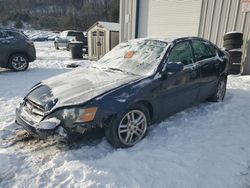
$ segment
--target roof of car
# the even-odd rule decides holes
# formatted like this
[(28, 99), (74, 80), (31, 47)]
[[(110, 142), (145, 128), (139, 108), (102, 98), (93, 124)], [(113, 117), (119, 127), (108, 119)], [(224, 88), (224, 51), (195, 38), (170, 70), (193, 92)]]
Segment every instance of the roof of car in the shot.
[(153, 37), (143, 38), (133, 39), (136, 40), (156, 40), (168, 43), (179, 42), (177, 41), (192, 39), (199, 39), (204, 40), (203, 38), (195, 36), (183, 36), (181, 37), (167, 37), (169, 38), (163, 37)]
[(0, 30), (4, 31), (8, 31), (21, 32), (17, 29), (13, 28), (1, 28), (0, 26)]

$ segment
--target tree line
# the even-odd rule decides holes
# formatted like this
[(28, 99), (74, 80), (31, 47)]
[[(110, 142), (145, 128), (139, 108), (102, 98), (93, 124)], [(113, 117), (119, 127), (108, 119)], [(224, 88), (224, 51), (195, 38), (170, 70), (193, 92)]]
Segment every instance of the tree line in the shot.
[(119, 22), (119, 0), (10, 0), (0, 0), (0, 24), (3, 26), (7, 26), (11, 24), (18, 28), (22, 28), (28, 25), (35, 29), (40, 29), (63, 30), (69, 29), (86, 30), (93, 24), (97, 21), (102, 21)]

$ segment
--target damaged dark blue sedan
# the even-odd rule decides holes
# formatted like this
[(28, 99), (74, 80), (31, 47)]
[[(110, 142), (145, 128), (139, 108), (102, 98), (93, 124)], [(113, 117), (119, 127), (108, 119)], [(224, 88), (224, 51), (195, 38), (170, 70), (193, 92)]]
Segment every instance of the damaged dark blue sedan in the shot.
[(228, 57), (227, 52), (222, 51), (218, 47), (206, 40), (196, 37), (185, 37), (187, 38), (164, 39), (138, 39), (120, 44), (108, 53), (91, 67), (70, 72), (41, 82), (33, 87), (25, 97), (23, 101), (16, 109), (16, 122), (34, 136), (41, 138), (46, 138), (51, 135), (60, 135), (68, 138), (73, 133), (79, 135), (83, 135), (88, 130), (99, 127), (104, 129), (105, 135), (110, 144), (116, 147), (130, 147), (142, 140), (151, 124), (156, 123), (173, 114), (197, 103), (207, 100), (216, 102), (223, 101), (226, 92)]

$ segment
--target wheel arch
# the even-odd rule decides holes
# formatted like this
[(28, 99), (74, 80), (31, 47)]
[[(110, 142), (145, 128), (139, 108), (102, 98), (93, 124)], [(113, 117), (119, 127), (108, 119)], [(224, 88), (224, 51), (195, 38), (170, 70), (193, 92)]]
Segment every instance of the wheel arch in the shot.
[(23, 51), (15, 51), (11, 53), (10, 53), (8, 57), (8, 66), (10, 62), (10, 59), (13, 55), (20, 54), (25, 56), (30, 63), (30, 61), (29, 56), (27, 52)]
[(130, 106), (132, 106), (136, 104), (142, 104), (143, 105), (148, 109), (151, 121), (152, 121), (154, 114), (154, 110), (152, 105), (149, 101), (145, 100), (140, 100), (138, 101), (137, 101)]
[[(25, 52), (14, 52), (10, 54), (8, 58), (7, 66), (5, 67), (12, 69), (14, 71), (25, 71), (29, 66), (30, 59), (29, 58), (28, 54)], [(13, 67), (11, 60), (11, 58), (15, 57), (13, 56), (17, 56), (19, 55), (25, 58), (27, 62), (26, 61), (26, 66), (21, 69), (19, 69), (15, 67)]]

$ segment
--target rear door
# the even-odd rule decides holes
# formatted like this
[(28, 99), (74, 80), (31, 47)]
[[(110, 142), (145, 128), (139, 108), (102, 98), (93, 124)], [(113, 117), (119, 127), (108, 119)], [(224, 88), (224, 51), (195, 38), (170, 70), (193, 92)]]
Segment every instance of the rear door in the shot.
[(10, 52), (10, 46), (13, 42), (12, 43), (13, 37), (9, 36), (7, 32), (5, 31), (0, 31), (0, 66), (7, 66), (9, 56)]
[(196, 39), (192, 40), (192, 46), (194, 54), (196, 64), (200, 69), (201, 82), (201, 86), (199, 96), (199, 100), (204, 100), (208, 98), (214, 91), (216, 87), (218, 81), (220, 70), (220, 63), (217, 57), (216, 52), (211, 50), (208, 42), (201, 40)]
[(184, 64), (184, 69), (178, 73), (170, 74), (165, 78), (161, 78), (161, 88), (159, 94), (159, 108), (160, 106), (159, 112), (162, 118), (172, 114), (185, 108), (193, 104), (196, 100), (198, 95), (200, 78), (199, 70), (196, 63), (194, 63), (192, 50), (189, 39), (186, 41), (175, 44), (171, 51), (166, 62), (164, 63), (178, 63), (180, 62)]

